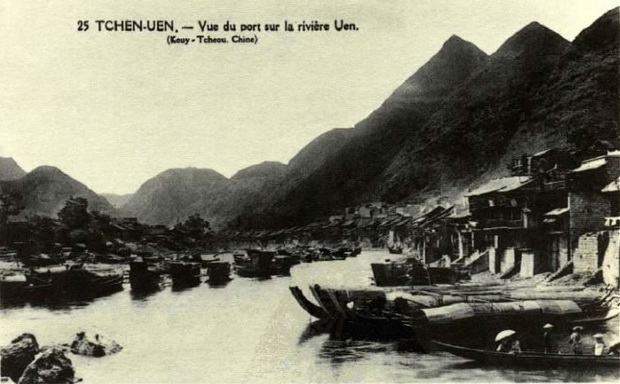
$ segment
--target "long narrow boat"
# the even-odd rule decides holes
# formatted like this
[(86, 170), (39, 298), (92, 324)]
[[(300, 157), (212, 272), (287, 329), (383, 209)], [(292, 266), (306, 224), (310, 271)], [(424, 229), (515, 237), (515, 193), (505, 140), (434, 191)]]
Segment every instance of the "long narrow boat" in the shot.
[(123, 276), (121, 272), (115, 269), (108, 269), (90, 270), (85, 268), (83, 264), (66, 264), (68, 265), (41, 269), (37, 270), (31, 270), (26, 277), (27, 281), (27, 285), (24, 289), (25, 296), (29, 298), (64, 297), (96, 297), (122, 290)]
[(322, 289), (319, 284), (309, 285), (309, 288), (314, 297), (325, 312), (331, 317), (339, 317), (338, 310), (325, 290)]
[(500, 366), (521, 366), (542, 368), (553, 367), (587, 367), (590, 369), (601, 367), (606, 367), (620, 369), (620, 356), (568, 355), (570, 354), (550, 354), (531, 352), (525, 352), (514, 354), (462, 347), (441, 342), (434, 341), (434, 343), (439, 349), (463, 358), (476, 361), (481, 363)]
[(310, 301), (310, 300), (306, 298), (301, 289), (296, 286), (289, 287), (292, 294), (301, 307), (308, 313), (312, 316), (319, 319), (324, 319), (330, 317), (327, 313), (322, 307), (318, 306)]

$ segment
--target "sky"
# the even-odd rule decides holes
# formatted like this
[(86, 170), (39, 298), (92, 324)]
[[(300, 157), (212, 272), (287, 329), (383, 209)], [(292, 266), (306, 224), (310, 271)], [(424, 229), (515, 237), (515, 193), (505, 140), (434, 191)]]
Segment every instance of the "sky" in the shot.
[[(0, 5), (0, 156), (14, 158), (27, 172), (41, 165), (54, 165), (99, 193), (132, 193), (148, 179), (169, 168), (197, 167), (213, 169), (229, 177), (242, 168), (265, 161), (287, 162), (317, 136), (334, 128), (351, 128), (381, 104), (404, 81), (437, 52), (453, 33), (491, 54), (512, 35), (532, 21), (537, 21), (570, 40), (605, 12), (618, 5), (618, 0), (492, 0), (301, 1), (275, 0), (249, 2), (204, 0), (196, 1), (160, 0), (83, 2), (77, 1), (4, 0)], [(222, 26), (227, 19), (234, 24), (324, 22), (332, 28), (326, 32), (198, 32), (198, 19)], [(176, 33), (138, 32), (97, 32), (94, 20), (174, 20), (175, 26), (192, 25), (196, 30)], [(213, 44), (167, 45), (168, 34), (191, 38), (199, 34), (230, 38), (234, 34), (259, 37), (256, 44)], [(334, 19), (356, 24), (357, 31), (334, 31)], [(78, 20), (90, 20), (89, 31), (78, 31)]]

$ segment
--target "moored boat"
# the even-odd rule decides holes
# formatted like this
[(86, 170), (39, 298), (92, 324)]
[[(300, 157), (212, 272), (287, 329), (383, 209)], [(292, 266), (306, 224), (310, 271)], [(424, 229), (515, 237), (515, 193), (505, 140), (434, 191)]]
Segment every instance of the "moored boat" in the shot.
[(620, 356), (606, 356), (584, 355), (562, 354), (548, 354), (537, 352), (508, 353), (463, 347), (437, 341), (433, 341), (434, 345), (441, 350), (469, 360), (473, 360), (485, 364), (500, 366), (519, 366), (534, 367), (544, 369), (551, 367), (559, 367), (570, 368), (575, 367), (593, 369), (603, 367), (620, 369)]
[(465, 270), (446, 267), (433, 267), (425, 265), (416, 259), (410, 258), (399, 258), (395, 260), (388, 259), (383, 262), (371, 264), (374, 279), (377, 286), (385, 287), (389, 286), (422, 285), (449, 284), (453, 284), (461, 280), (465, 280), (469, 279), (469, 274)]
[(129, 272), (131, 289), (137, 292), (147, 292), (159, 289), (161, 287), (162, 275), (163, 271), (157, 266), (149, 265), (144, 259), (139, 258), (130, 262), (130, 274)]
[(276, 252), (253, 249), (249, 249), (244, 253), (235, 253), (234, 258), (237, 274), (242, 277), (267, 277), (278, 274), (279, 272), (274, 260)]
[(282, 255), (278, 254), (274, 256), (274, 263), (279, 275), (290, 275), (290, 269), (294, 266), (301, 263), (299, 259), (291, 255)]
[(25, 289), (28, 284), (27, 279), (25, 274), (21, 273), (13, 273), (9, 274), (4, 274), (0, 275), (0, 300), (5, 301), (17, 300), (25, 298)]
[(200, 284), (201, 274), (201, 264), (197, 262), (177, 261), (170, 263), (170, 274), (172, 281), (174, 287), (188, 286), (192, 286)]
[(305, 297), (301, 289), (295, 286), (288, 287), (289, 288), (294, 297), (301, 307), (309, 314), (314, 317), (318, 319), (324, 319), (329, 317), (328, 313), (321, 307), (313, 303)]
[(230, 275), (231, 266), (229, 262), (218, 261), (209, 263), (207, 270), (207, 274), (208, 278), (207, 282), (211, 284), (222, 284), (227, 282), (231, 280)]
[(26, 274), (27, 284), (24, 291), (25, 296), (29, 298), (62, 297), (95, 297), (122, 290), (123, 274), (119, 270), (107, 268), (88, 269), (82, 264), (66, 264), (68, 265), (46, 268), (32, 269)]

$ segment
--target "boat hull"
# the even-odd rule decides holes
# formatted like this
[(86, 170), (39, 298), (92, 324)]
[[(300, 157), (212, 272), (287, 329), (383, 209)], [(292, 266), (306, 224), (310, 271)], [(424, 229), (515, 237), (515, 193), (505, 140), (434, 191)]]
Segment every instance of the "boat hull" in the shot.
[(435, 341), (434, 343), (437, 348), (441, 350), (469, 360), (473, 360), (485, 364), (500, 366), (514, 366), (544, 368), (550, 367), (563, 368), (569, 368), (576, 367), (592, 369), (600, 367), (620, 369), (620, 356), (569, 355), (565, 354), (550, 354), (526, 352), (514, 354), (483, 350), (463, 347)]

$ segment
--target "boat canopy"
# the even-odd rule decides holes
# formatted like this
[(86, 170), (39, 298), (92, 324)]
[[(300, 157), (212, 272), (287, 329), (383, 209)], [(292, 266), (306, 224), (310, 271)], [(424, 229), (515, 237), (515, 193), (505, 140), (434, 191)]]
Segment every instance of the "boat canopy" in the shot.
[(438, 324), (443, 323), (447, 323), (458, 320), (493, 315), (493, 316), (539, 314), (567, 315), (580, 314), (583, 312), (574, 301), (568, 300), (529, 300), (525, 301), (494, 303), (461, 303), (435, 308), (422, 309), (429, 322)]

